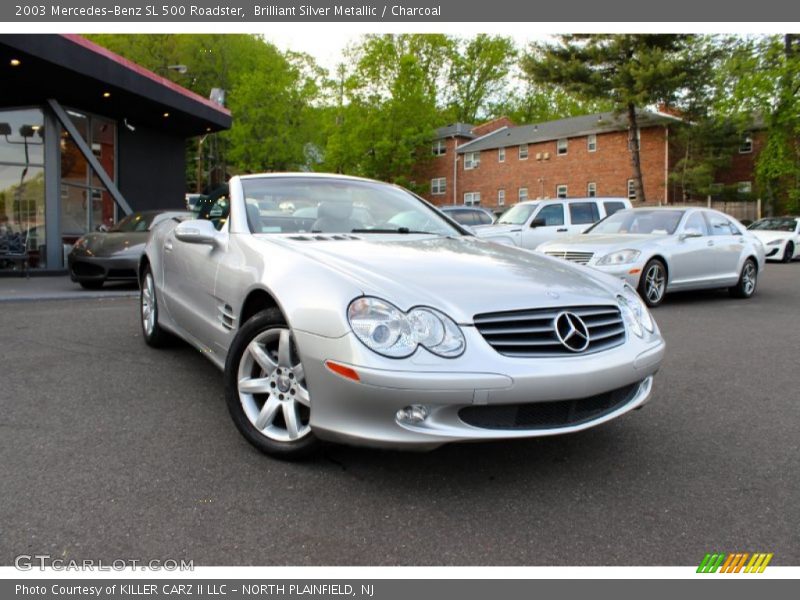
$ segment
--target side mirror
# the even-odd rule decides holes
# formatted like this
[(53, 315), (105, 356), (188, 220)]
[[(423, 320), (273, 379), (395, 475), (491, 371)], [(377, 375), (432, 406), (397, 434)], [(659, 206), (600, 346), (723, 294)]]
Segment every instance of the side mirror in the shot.
[(686, 239), (699, 238), (704, 236), (700, 233), (696, 232), (685, 232), (681, 234), (680, 233), (679, 240), (681, 241), (685, 241)]
[(547, 225), (546, 220), (543, 218), (534, 218), (530, 226), (531, 228), (542, 227)]
[(218, 233), (213, 224), (207, 220), (189, 220), (180, 223), (175, 228), (175, 238), (182, 242), (193, 244), (203, 244), (215, 246), (218, 244)]

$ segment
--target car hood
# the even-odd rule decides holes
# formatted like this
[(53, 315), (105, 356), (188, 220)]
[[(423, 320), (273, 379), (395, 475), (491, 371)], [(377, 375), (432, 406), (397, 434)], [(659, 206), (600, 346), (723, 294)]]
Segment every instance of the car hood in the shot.
[(669, 239), (671, 235), (629, 234), (583, 234), (543, 243), (535, 249), (540, 252), (571, 250), (577, 251), (592, 252), (596, 254), (611, 252), (618, 249), (640, 249), (645, 246)]
[(774, 240), (780, 240), (787, 239), (793, 236), (793, 232), (783, 231), (761, 230), (748, 230), (748, 232), (764, 243), (767, 243)]
[(94, 256), (105, 257), (141, 254), (147, 241), (148, 236), (148, 232), (113, 232), (101, 233), (95, 233), (87, 234), (84, 238), (87, 242), (86, 247)]
[(271, 240), (336, 270), (360, 286), (364, 294), (380, 296), (406, 310), (417, 305), (428, 305), (441, 310), (463, 324), (471, 323), (474, 314), (540, 307), (582, 305), (613, 302), (622, 285), (620, 281), (584, 267), (539, 255), (517, 248), (498, 245), (467, 236), (456, 238), (409, 235), (376, 235), (354, 240), (326, 241), (298, 241), (285, 238)]

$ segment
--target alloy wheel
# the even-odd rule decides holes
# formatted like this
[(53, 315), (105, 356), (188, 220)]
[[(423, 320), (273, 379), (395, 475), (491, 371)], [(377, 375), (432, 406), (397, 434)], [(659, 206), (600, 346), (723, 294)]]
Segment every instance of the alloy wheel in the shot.
[(271, 440), (282, 442), (296, 441), (310, 434), (310, 397), (306, 386), (304, 370), (295, 349), (290, 329), (278, 327), (261, 332), (246, 347), (239, 364), (237, 383), (238, 396), (244, 412), (255, 429)]
[(154, 284), (152, 274), (148, 272), (145, 276), (141, 293), (141, 312), (143, 328), (147, 336), (152, 336), (154, 331), (156, 318), (156, 310)]
[(660, 264), (655, 263), (650, 266), (645, 274), (645, 293), (649, 302), (653, 304), (658, 304), (664, 294), (666, 279), (664, 271)]
[(742, 274), (742, 288), (746, 296), (752, 295), (755, 289), (757, 276), (754, 264), (749, 260), (745, 265)]

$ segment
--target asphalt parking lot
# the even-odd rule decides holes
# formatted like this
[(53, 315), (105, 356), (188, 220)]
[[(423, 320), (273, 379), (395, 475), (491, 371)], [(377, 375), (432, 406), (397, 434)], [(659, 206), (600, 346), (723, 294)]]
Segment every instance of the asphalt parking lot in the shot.
[(695, 565), (710, 551), (773, 552), (775, 566), (800, 563), (800, 264), (768, 264), (757, 295), (750, 301), (730, 300), (724, 291), (671, 296), (655, 313), (669, 346), (651, 404), (609, 424), (572, 436), (502, 443), (454, 445), (424, 455), (330, 446), (315, 462), (285, 463), (257, 454), (234, 429), (224, 405), (221, 375), (188, 345), (157, 352), (145, 346), (140, 337), (135, 299), (121, 298), (2, 303), (0, 313), (0, 564), (9, 565), (18, 554), (45, 554), (68, 559), (192, 559), (198, 565)]

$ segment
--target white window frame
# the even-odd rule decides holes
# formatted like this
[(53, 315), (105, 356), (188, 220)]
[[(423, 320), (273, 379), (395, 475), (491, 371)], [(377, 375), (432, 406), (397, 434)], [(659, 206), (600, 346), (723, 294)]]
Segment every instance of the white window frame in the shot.
[(556, 187), (556, 198), (562, 199), (566, 199), (568, 196), (568, 184), (558, 184)]
[(587, 197), (593, 198), (597, 197), (597, 186), (596, 182), (589, 182), (587, 185)]
[(437, 140), (432, 146), (432, 154), (437, 157), (445, 155), (447, 152), (446, 140)]
[(592, 152), (596, 152), (597, 148), (597, 134), (589, 134), (587, 137), (587, 151), (591, 153)]
[(505, 206), (505, 189), (498, 189), (497, 202), (498, 206)]
[(498, 150), (498, 162), (502, 163), (505, 162), (505, 147), (500, 147)]
[[(518, 147), (518, 159), (521, 160), (527, 160), (529, 155), (529, 149), (528, 144), (520, 144)], [(524, 156), (523, 154), (524, 151)]]
[(743, 138), (740, 144), (739, 149), (739, 154), (749, 154), (753, 152), (753, 142), (752, 135), (746, 134)]
[(627, 198), (630, 200), (637, 200), (635, 181), (633, 178), (627, 180)]
[(520, 202), (529, 200), (528, 199), (528, 188), (526, 187), (522, 187), (518, 188), (518, 201)]
[(480, 150), (475, 152), (466, 152), (464, 155), (464, 170), (472, 170), (477, 168), (480, 164)]
[(437, 178), (431, 178), (431, 195), (436, 196), (446, 195), (447, 181), (447, 177), (439, 177)]
[(465, 206), (480, 206), (481, 196), (480, 192), (466, 192), (463, 196), (463, 202)]
[(568, 154), (568, 138), (559, 138), (556, 143), (556, 152), (557, 156), (563, 156)]

